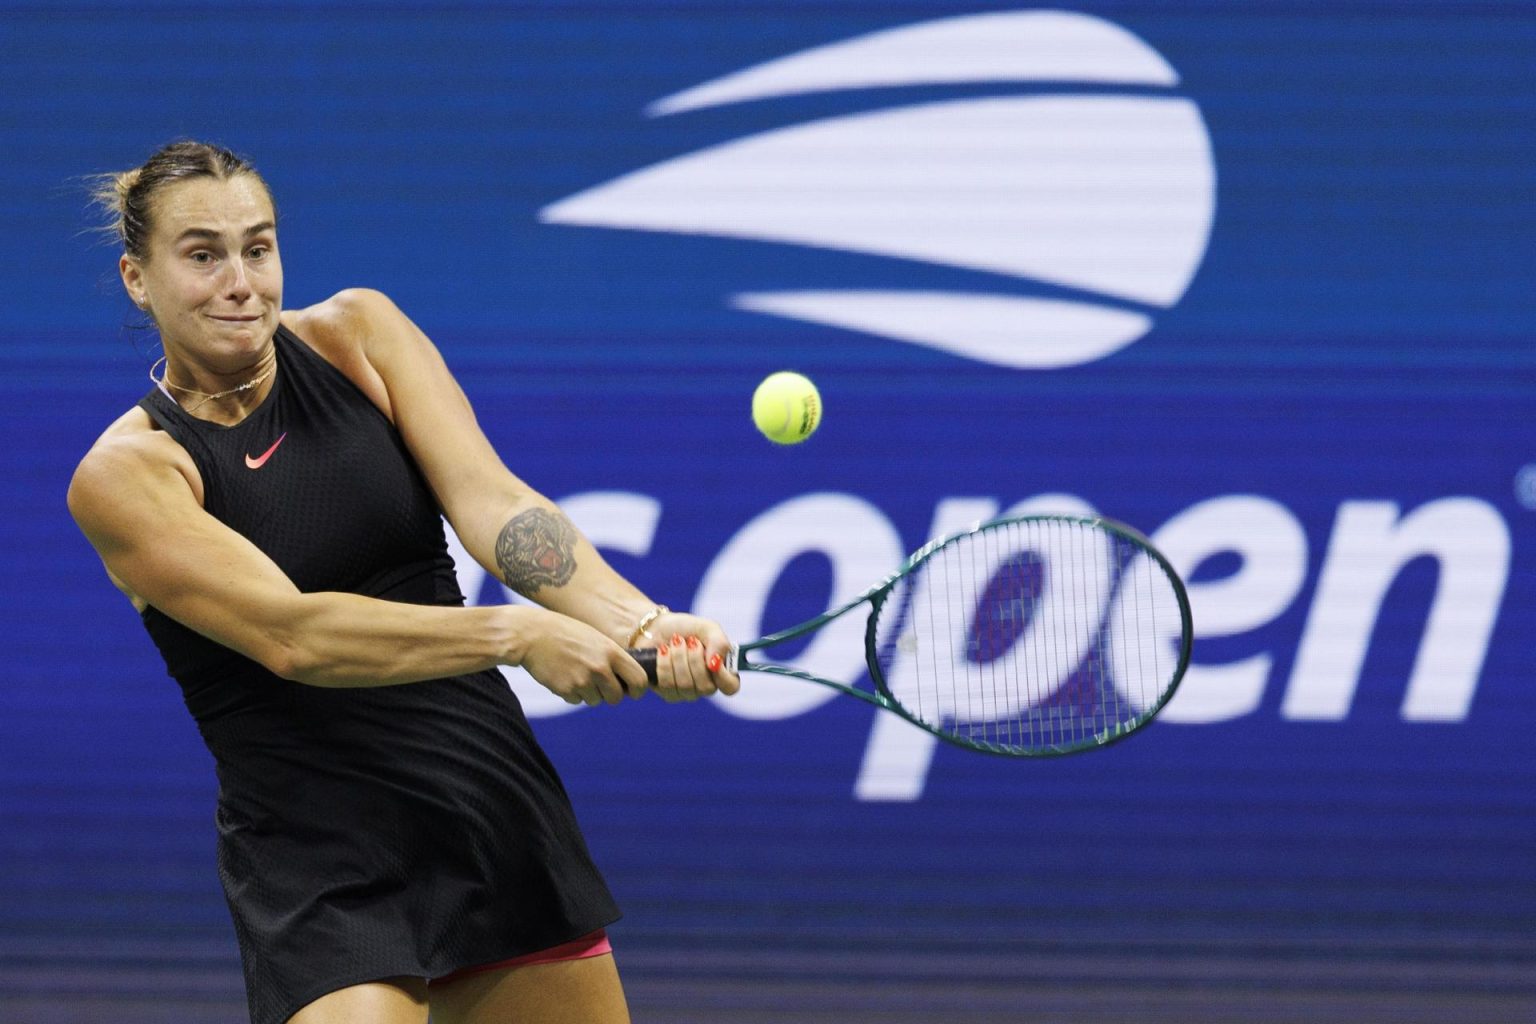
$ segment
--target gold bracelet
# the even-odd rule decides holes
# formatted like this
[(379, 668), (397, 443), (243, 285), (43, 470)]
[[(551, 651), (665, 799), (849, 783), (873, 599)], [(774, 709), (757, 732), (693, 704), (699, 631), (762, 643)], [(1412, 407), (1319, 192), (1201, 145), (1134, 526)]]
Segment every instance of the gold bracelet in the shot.
[(649, 640), (653, 638), (648, 628), (662, 615), (671, 611), (667, 606), (658, 604), (642, 617), (628, 639), (626, 646), (632, 649), (642, 636)]

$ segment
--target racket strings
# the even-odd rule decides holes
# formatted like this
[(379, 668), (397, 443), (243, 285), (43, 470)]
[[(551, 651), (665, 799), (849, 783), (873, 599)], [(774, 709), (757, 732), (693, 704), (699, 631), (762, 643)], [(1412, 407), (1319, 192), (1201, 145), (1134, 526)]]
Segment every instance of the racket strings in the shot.
[(919, 722), (972, 746), (1017, 753), (1051, 752), (1084, 747), (1112, 739), (1143, 721), (1159, 704), (1172, 681), (1167, 646), (1173, 583), (1137, 543), (1085, 520), (1042, 518), (995, 523), (940, 546), (909, 571), (907, 599), (900, 613), (885, 608), (876, 624), (888, 694)]

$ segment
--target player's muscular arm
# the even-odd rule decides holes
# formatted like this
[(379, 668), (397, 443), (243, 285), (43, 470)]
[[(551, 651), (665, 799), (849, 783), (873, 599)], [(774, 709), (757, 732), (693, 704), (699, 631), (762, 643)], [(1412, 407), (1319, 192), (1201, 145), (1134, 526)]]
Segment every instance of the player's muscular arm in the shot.
[(111, 432), (85, 457), (72, 480), (68, 497), (70, 510), (114, 580), (140, 608), (149, 604), (192, 629), (256, 661), (282, 677), (319, 686), (393, 685), (522, 662), (529, 652), (529, 637), (548, 631), (549, 612), (531, 608), (440, 608), (401, 604), (341, 593), (301, 593), (268, 555), (202, 509), (191, 479), (197, 474), (174, 441), (148, 429)]

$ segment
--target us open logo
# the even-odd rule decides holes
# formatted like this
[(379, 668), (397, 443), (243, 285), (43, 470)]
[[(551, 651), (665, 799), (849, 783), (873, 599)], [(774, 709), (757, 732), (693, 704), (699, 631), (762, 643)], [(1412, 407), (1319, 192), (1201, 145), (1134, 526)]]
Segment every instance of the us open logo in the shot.
[(1024, 11), (973, 15), (916, 23), (790, 54), (665, 97), (646, 109), (650, 117), (669, 117), (723, 105), (821, 93), (919, 86), (1009, 86), (1009, 92), (887, 107), (804, 122), (736, 139), (641, 169), (546, 206), (539, 216), (546, 223), (729, 237), (853, 252), (975, 271), (988, 286), (973, 290), (849, 288), (738, 292), (725, 298), (733, 307), (909, 343), (1004, 367), (1048, 370), (1102, 359), (1139, 339), (1182, 297), (1204, 256), (1215, 212), (1215, 171), (1208, 133), (1195, 103), (1179, 94), (1177, 72), (1145, 42), (1109, 21), (1070, 12)]

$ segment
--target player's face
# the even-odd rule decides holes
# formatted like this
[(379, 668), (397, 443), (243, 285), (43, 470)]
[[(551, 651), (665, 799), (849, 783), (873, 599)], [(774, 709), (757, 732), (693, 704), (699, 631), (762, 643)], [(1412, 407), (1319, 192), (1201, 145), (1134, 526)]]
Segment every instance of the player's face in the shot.
[(154, 317), (166, 350), (214, 369), (233, 369), (248, 365), (272, 340), (281, 310), (283, 276), (277, 245), (273, 205), (262, 182), (249, 174), (225, 180), (202, 177), (180, 182), (159, 191), (151, 205), (152, 218), (147, 257), (141, 261), (125, 255), (119, 265), (129, 296)]

